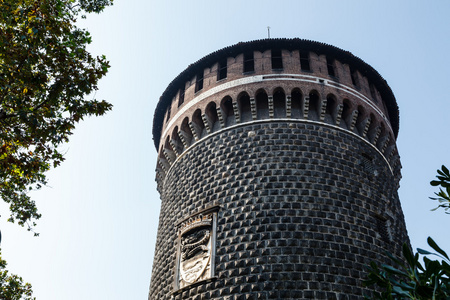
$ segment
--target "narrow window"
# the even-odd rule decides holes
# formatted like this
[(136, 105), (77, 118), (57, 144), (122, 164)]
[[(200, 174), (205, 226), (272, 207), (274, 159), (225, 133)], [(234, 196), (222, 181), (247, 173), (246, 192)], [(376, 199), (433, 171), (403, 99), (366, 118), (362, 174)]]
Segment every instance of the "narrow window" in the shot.
[(178, 107), (179, 107), (184, 103), (185, 89), (184, 84), (183, 87), (179, 90), (179, 94)]
[(249, 53), (244, 53), (244, 73), (247, 72), (253, 72), (254, 70), (254, 53), (252, 52), (247, 52)]
[(220, 60), (218, 65), (218, 69), (217, 80), (221, 80), (227, 78), (227, 58), (223, 58), (225, 59)]
[(272, 65), (272, 69), (283, 69), (282, 58), (282, 54), (281, 50), (272, 50), (271, 53), (272, 57), (271, 55)]
[(328, 75), (333, 76), (335, 76), (335, 70), (334, 63), (334, 59), (327, 57), (326, 58), (327, 65)]
[(170, 119), (171, 111), (171, 105), (168, 106), (167, 115), (166, 122)]
[(304, 71), (311, 71), (310, 67), (309, 56), (309, 52), (305, 51), (300, 51), (300, 60), (301, 70)]
[(377, 98), (375, 89), (373, 85), (374, 84), (369, 84), (369, 85), (371, 96), (375, 103), (378, 103), (378, 99)]
[(197, 92), (203, 89), (203, 70), (199, 72), (196, 77), (196, 81), (195, 92)]
[(350, 72), (352, 83), (355, 87), (359, 88), (359, 84), (358, 75), (356, 71), (351, 67), (350, 68)]

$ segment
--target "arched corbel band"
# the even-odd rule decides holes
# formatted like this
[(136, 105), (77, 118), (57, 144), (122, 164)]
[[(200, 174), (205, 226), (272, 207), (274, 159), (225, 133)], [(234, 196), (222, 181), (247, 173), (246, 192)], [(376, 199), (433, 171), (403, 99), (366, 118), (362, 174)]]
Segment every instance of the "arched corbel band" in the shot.
[(194, 111), (190, 121), (187, 115), (183, 120), (179, 129), (176, 125), (171, 135), (166, 137), (165, 142), (161, 148), (157, 165), (157, 181), (161, 182), (169, 168), (184, 151), (204, 137), (229, 127), (250, 122), (274, 120), (296, 120), (330, 125), (357, 135), (373, 145), (383, 156), (394, 172), (399, 168), (398, 164), (399, 160), (395, 142), (390, 131), (386, 130), (386, 123), (382, 120), (377, 120), (373, 112), (369, 112), (360, 105), (353, 104), (350, 100), (346, 98), (339, 100), (332, 92), (325, 98), (314, 89), (304, 96), (300, 88), (296, 87), (292, 89), (290, 95), (285, 93), (282, 87), (277, 87), (273, 92), (273, 96), (269, 96), (264, 88), (258, 89), (254, 98), (250, 98), (249, 94), (245, 91), (239, 93), (235, 102), (231, 96), (224, 96), (217, 105), (214, 101), (209, 102), (202, 114), (201, 108)]

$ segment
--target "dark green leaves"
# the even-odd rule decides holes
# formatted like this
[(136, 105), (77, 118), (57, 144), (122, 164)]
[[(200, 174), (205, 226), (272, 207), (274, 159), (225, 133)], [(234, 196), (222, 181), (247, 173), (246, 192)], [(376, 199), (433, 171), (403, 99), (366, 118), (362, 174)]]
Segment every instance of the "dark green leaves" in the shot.
[[(382, 291), (373, 295), (374, 299), (448, 299), (450, 296), (450, 262), (447, 255), (434, 241), (430, 236), (427, 243), (440, 254), (433, 253), (422, 249), (418, 249), (418, 253), (413, 254), (410, 248), (405, 244), (403, 246), (403, 261), (394, 257), (393, 261), (397, 266), (382, 265), (381, 269), (373, 262), (370, 264), (368, 278), (363, 282), (367, 286), (377, 285)], [(444, 261), (431, 260), (427, 257), (423, 257), (424, 266), (420, 262), (420, 258), (419, 254), (428, 255), (436, 255), (442, 258)], [(390, 253), (388, 257), (393, 257)]]
[(432, 209), (433, 211), (439, 208), (444, 208), (445, 212), (450, 215), (449, 209), (450, 211), (450, 173), (448, 169), (443, 165), (442, 164), (441, 170), (437, 170), (438, 175), (436, 176), (438, 180), (434, 180), (429, 183), (433, 186), (440, 186), (439, 192), (435, 193), (436, 197), (430, 197), (430, 199), (438, 201), (440, 203), (438, 207)]
[[(369, 265), (367, 278), (363, 283), (367, 286), (377, 285), (380, 291), (375, 293), (369, 299), (450, 299), (450, 259), (446, 252), (438, 246), (432, 238), (428, 237), (427, 241), (430, 246), (436, 253), (422, 249), (418, 249), (415, 255), (405, 243), (402, 250), (403, 256), (401, 260), (388, 253), (386, 254), (391, 260), (394, 266), (388, 265), (382, 265), (380, 269), (374, 262)], [(443, 165), (437, 175), (438, 180), (431, 181), (431, 186), (441, 186), (440, 192), (435, 194), (440, 198), (430, 198), (434, 200), (439, 200), (442, 204), (437, 208), (442, 207), (448, 210), (450, 202), (450, 174), (448, 169)], [(432, 260), (426, 256), (423, 257), (423, 264), (420, 263), (420, 255), (431, 255), (439, 257), (440, 260)], [(447, 192), (442, 191), (443, 187)]]

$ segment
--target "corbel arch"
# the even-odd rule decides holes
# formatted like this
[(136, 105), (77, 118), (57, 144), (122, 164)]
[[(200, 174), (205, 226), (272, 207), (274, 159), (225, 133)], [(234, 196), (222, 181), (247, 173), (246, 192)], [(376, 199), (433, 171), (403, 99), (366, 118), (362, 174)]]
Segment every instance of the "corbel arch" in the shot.
[(315, 120), (319, 120), (320, 110), (320, 95), (318, 91), (316, 90), (311, 90), (309, 93), (309, 106), (308, 119)]
[(250, 101), (250, 97), (247, 92), (243, 91), (238, 95), (237, 99), (238, 107), (240, 115), (241, 122), (245, 122), (253, 120), (252, 119), (251, 108)]
[(257, 119), (268, 119), (269, 117), (269, 111), (268, 96), (265, 90), (264, 89), (260, 89), (256, 91), (255, 96), (257, 115)]
[(291, 92), (291, 112), (292, 118), (297, 119), (299, 119), (303, 117), (302, 107), (303, 105), (303, 94), (300, 89), (301, 88), (293, 88)]
[(223, 120), (225, 127), (230, 126), (236, 123), (235, 117), (234, 115), (233, 102), (231, 97), (227, 95), (223, 98), (222, 99), (220, 103), (220, 110), (222, 114)]
[(273, 94), (273, 100), (274, 118), (286, 118), (286, 95), (282, 87), (278, 87), (274, 89)]

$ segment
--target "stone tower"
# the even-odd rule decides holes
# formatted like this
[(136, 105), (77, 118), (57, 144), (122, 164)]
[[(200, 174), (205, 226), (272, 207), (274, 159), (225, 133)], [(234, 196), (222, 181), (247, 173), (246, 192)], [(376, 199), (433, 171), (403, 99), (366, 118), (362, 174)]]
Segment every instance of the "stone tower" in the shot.
[(154, 115), (153, 136), (158, 155), (156, 178), (161, 198), (161, 212), (149, 295), (149, 299), (360, 299), (371, 290), (360, 285), (369, 261), (385, 262), (385, 251), (399, 255), (403, 244), (408, 238), (397, 190), (399, 185), (401, 165), (396, 145), (399, 123), (398, 107), (391, 89), (376, 70), (351, 53), (327, 44), (301, 39), (266, 39), (241, 43), (216, 51), (192, 64), (172, 81), (161, 96)]

